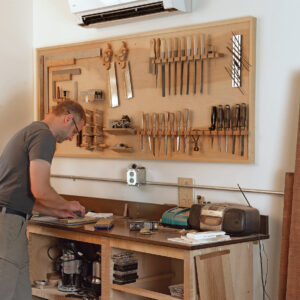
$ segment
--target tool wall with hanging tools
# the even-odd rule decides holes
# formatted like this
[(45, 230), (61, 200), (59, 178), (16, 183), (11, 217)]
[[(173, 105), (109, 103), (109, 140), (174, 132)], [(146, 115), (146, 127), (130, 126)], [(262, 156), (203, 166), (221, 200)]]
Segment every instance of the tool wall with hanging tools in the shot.
[(37, 53), (38, 65), (38, 76), (39, 114), (40, 120), (57, 103), (66, 99), (72, 99), (82, 104), (88, 114), (88, 121), (78, 140), (57, 145), (57, 156), (65, 156), (162, 160), (211, 161), (249, 163), (254, 162), (254, 101), (255, 79), (255, 40), (256, 18), (249, 17), (238, 19), (164, 30), (85, 43), (38, 49)]

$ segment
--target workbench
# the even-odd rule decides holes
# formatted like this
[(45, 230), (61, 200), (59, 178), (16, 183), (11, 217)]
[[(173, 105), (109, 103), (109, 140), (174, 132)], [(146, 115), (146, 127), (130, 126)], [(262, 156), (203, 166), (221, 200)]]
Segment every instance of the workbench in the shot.
[[(109, 230), (95, 230), (93, 223), (77, 227), (65, 227), (43, 224), (33, 220), (29, 222), (28, 229), (31, 276), (31, 281), (46, 279), (46, 273), (53, 271), (53, 264), (47, 256), (47, 247), (56, 243), (58, 239), (64, 239), (98, 245), (101, 249), (101, 263), (102, 299), (126, 300), (147, 299), (176, 300), (177, 298), (170, 296), (168, 286), (173, 284), (184, 283), (184, 300), (236, 299), (253, 300), (253, 246), (258, 240), (269, 238), (268, 232), (242, 237), (232, 237), (231, 240), (216, 243), (197, 245), (189, 245), (167, 241), (171, 237), (181, 237), (180, 230), (161, 228), (151, 235), (142, 235), (141, 233), (129, 230), (129, 218), (117, 218), (113, 228)], [(120, 285), (112, 283), (113, 263), (111, 257), (117, 249), (121, 249), (134, 251), (138, 259), (138, 273), (139, 277), (135, 283)], [(43, 289), (33, 288), (33, 295), (54, 300), (65, 299), (64, 294), (55, 288)], [(223, 299), (216, 295), (217, 291), (223, 291)], [(267, 224), (264, 218), (262, 223)]]

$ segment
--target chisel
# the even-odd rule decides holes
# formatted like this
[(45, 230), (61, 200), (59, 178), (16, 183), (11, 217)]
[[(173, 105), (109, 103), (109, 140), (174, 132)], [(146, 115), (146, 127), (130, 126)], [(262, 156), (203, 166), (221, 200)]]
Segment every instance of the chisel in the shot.
[(181, 151), (180, 150), (180, 135), (181, 119), (181, 113), (179, 110), (177, 113), (177, 121), (176, 119), (177, 123), (177, 152)]
[(153, 113), (152, 125), (153, 133), (153, 156), (155, 156), (155, 146), (156, 130), (157, 118), (157, 114), (155, 113)]
[[(180, 81), (180, 95), (182, 95), (183, 85), (183, 76), (184, 66), (184, 62), (185, 61), (181, 60), (181, 68)], [(183, 36), (181, 39), (181, 59), (184, 57), (185, 57), (185, 39)]]
[(168, 149), (167, 150), (168, 144), (168, 136), (169, 120), (169, 112), (166, 112), (165, 115), (165, 155), (167, 155)]
[[(145, 127), (144, 124), (144, 113), (142, 113), (141, 127), (141, 131), (144, 131)], [(143, 153), (144, 149), (143, 139), (143, 135), (141, 132), (141, 150)]]
[[(172, 62), (168, 61), (168, 92), (170, 96), (171, 93), (171, 63)], [(168, 58), (169, 60), (172, 56), (172, 40), (170, 37), (168, 40)]]
[(203, 62), (203, 56), (205, 52), (205, 39), (204, 34), (201, 34), (201, 39), (200, 52), (201, 56), (200, 63), (201, 61), (200, 69), (201, 67), (200, 72), (201, 72), (200, 75), (200, 93), (203, 93), (203, 69), (204, 71)]
[[(195, 57), (194, 57), (193, 64), (194, 62), (193, 78), (193, 94), (196, 94), (196, 79), (197, 75), (196, 77), (197, 71), (197, 61)], [(194, 56), (199, 55), (198, 54), (198, 37), (196, 34), (194, 37), (194, 54), (193, 52)]]
[(165, 58), (165, 40), (163, 39), (161, 39), (161, 49), (160, 56), (162, 60), (161, 65), (162, 87), (162, 96), (165, 97), (165, 62), (163, 61)]
[(154, 74), (156, 74), (156, 68), (157, 66), (155, 62), (155, 47), (156, 43), (155, 39), (151, 39), (150, 42), (150, 49), (149, 66), (149, 73)]
[(151, 136), (149, 132), (150, 132), (149, 114), (147, 114), (149, 113), (145, 114), (146, 129), (148, 132), (147, 137), (148, 135), (148, 141), (149, 149), (150, 153), (152, 151), (151, 142)]
[(161, 113), (159, 115), (159, 135), (158, 139), (159, 137), (158, 146), (158, 152), (160, 155), (161, 141), (161, 132), (163, 131), (164, 127), (164, 115), (165, 114)]
[(174, 41), (174, 93), (176, 96), (177, 92), (177, 61), (175, 60), (178, 56), (178, 38), (175, 38)]
[(230, 129), (231, 120), (230, 111), (230, 107), (229, 105), (225, 105), (225, 109), (224, 122), (225, 129), (226, 141), (226, 152), (228, 152), (228, 132)]
[(218, 106), (217, 121), (218, 137), (219, 150), (221, 153), (221, 137), (220, 133), (222, 132), (223, 126), (223, 106), (221, 105)]
[[(240, 124), (241, 131), (245, 130), (246, 126), (247, 112), (247, 107), (246, 103), (242, 103), (241, 105), (241, 109)], [(240, 137), (240, 153), (242, 157), (244, 154), (244, 135), (241, 134)]]
[(175, 144), (174, 137), (173, 133), (175, 128), (175, 115), (176, 114), (172, 113), (170, 115), (170, 121), (171, 137), (171, 151), (175, 152)]
[[(237, 131), (239, 123), (240, 113), (240, 106), (241, 105), (237, 104), (235, 106), (235, 111), (233, 116), (231, 117), (234, 117), (233, 122), (233, 123), (232, 127), (233, 131)], [(236, 139), (236, 135), (233, 135), (233, 143), (232, 154), (235, 154), (235, 147)]]
[(186, 89), (186, 95), (190, 94), (189, 93), (189, 79), (190, 67), (190, 63), (189, 58), (191, 55), (192, 38), (193, 37), (189, 36), (187, 38), (187, 55), (186, 53), (187, 57), (187, 77), (186, 84), (187, 82)]
[(184, 109), (183, 121), (184, 127), (184, 153), (186, 153), (187, 137), (188, 124), (189, 116), (189, 111), (188, 109)]
[[(160, 55), (160, 41), (159, 37), (156, 41), (155, 46), (155, 55), (156, 59), (158, 59)], [(155, 66), (156, 82), (156, 89), (158, 85), (158, 66), (156, 62)]]
[[(217, 108), (216, 106), (212, 106), (211, 117), (211, 127), (209, 129), (211, 134), (211, 131), (215, 131), (216, 127), (216, 122), (217, 112)], [(214, 136), (215, 135), (211, 135), (211, 148), (213, 148)]]

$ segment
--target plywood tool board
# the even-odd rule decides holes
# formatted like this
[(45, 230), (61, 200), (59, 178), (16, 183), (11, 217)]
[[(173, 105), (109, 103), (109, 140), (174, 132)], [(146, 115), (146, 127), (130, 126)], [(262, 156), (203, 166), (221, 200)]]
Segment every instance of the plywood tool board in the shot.
[(57, 156), (141, 159), (151, 160), (206, 161), (248, 163), (254, 162), (254, 126), (255, 64), (255, 41), (256, 19), (251, 17), (170, 29), (90, 42), (37, 49), (38, 69), (38, 108), (40, 120), (57, 103), (66, 99), (78, 101), (86, 109), (88, 120), (80, 138), (57, 145)]

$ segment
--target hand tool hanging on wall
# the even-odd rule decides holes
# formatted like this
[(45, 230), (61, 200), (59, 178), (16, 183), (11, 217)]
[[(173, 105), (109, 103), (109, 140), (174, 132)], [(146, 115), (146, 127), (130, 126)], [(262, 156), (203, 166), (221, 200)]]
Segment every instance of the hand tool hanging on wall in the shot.
[(240, 87), (241, 85), (241, 67), (242, 47), (242, 36), (240, 35), (233, 35), (232, 40), (232, 48), (233, 52), (232, 61), (232, 87)]
[(230, 107), (229, 105), (225, 105), (224, 123), (225, 128), (226, 142), (226, 152), (228, 152), (228, 131), (230, 130), (231, 118), (230, 111)]
[[(144, 121), (145, 116), (143, 112), (142, 114), (141, 125), (141, 132), (142, 130), (143, 131), (145, 130)], [(143, 136), (142, 132), (141, 133), (141, 152), (142, 151), (143, 153), (144, 149)]]
[(179, 110), (177, 113), (177, 121), (176, 119), (177, 123), (177, 152), (181, 151), (180, 150), (180, 137), (181, 121), (181, 113)]
[(181, 39), (181, 66), (180, 83), (180, 95), (182, 95), (183, 85), (183, 80), (184, 64), (184, 60), (183, 60), (185, 56), (185, 39), (183, 36)]
[[(159, 37), (156, 41), (155, 46), (155, 56), (157, 60), (160, 56), (160, 46), (161, 42)], [(156, 73), (156, 89), (158, 86), (158, 66), (156, 62), (155, 73), (156, 71), (155, 75)]]
[(175, 38), (174, 41), (174, 93), (176, 96), (177, 92), (177, 63), (176, 58), (178, 58), (178, 38)]
[(120, 66), (123, 71), (123, 77), (125, 89), (125, 96), (128, 100), (129, 99), (133, 98), (132, 86), (131, 77), (130, 67), (130, 63), (128, 60), (128, 49), (125, 42), (123, 41), (122, 40), (122, 45), (116, 57)]
[(145, 117), (146, 128), (148, 140), (149, 149), (150, 153), (152, 150), (151, 143), (150, 124), (150, 120), (148, 112), (147, 114), (146, 112)]
[[(242, 103), (241, 106), (240, 126), (241, 131), (244, 131), (246, 127), (247, 111), (247, 105), (244, 103)], [(240, 137), (240, 153), (242, 157), (244, 154), (244, 135), (241, 134)]]
[(155, 113), (153, 113), (152, 123), (153, 137), (153, 155), (154, 157), (156, 155), (155, 150), (156, 152), (155, 146), (156, 148), (155, 143), (156, 136), (157, 124), (157, 114)]
[(165, 39), (161, 39), (161, 50), (160, 54), (161, 62), (161, 70), (162, 86), (162, 96), (165, 97), (165, 60), (164, 62), (165, 56)]
[(203, 77), (204, 73), (203, 75), (204, 70), (203, 61), (203, 56), (205, 53), (205, 38), (204, 34), (201, 34), (201, 39), (200, 52), (201, 56), (200, 61), (201, 65), (200, 66), (200, 93), (203, 93)]
[(105, 67), (108, 71), (109, 79), (109, 87), (111, 102), (111, 107), (118, 107), (119, 105), (118, 91), (117, 82), (116, 72), (115, 68), (115, 64), (112, 60), (113, 52), (110, 44), (107, 44), (107, 46), (103, 53), (102, 60)]
[(221, 152), (221, 133), (223, 129), (223, 109), (222, 105), (220, 105), (218, 106), (217, 121), (218, 119), (217, 123), (218, 135), (219, 151)]
[(196, 34), (194, 37), (194, 54), (193, 52), (194, 56), (193, 65), (194, 65), (193, 72), (193, 93), (195, 96), (196, 92), (196, 82), (197, 74), (196, 76), (197, 72), (197, 61), (195, 57), (197, 54), (198, 56), (198, 37)]
[(157, 66), (155, 62), (155, 49), (156, 41), (154, 38), (150, 40), (150, 49), (149, 66), (149, 73), (154, 74), (156, 74), (156, 68)]
[(171, 151), (175, 152), (175, 138), (173, 133), (175, 129), (175, 115), (174, 113), (170, 113), (170, 121), (171, 137)]
[(166, 112), (165, 115), (165, 155), (167, 155), (168, 150), (167, 146), (168, 148), (168, 136), (169, 120), (169, 112)]
[(190, 63), (189, 58), (191, 55), (192, 39), (192, 38), (193, 37), (189, 36), (187, 38), (187, 54), (186, 52), (187, 60), (187, 76), (186, 85), (187, 83), (186, 88), (186, 95), (190, 94), (189, 93), (189, 79), (190, 67)]
[[(168, 93), (170, 96), (171, 92), (171, 62), (168, 60)], [(172, 40), (170, 37), (168, 40), (168, 54), (167, 56), (169, 60), (170, 59), (172, 58)]]
[(196, 129), (196, 134), (192, 134), (191, 136), (193, 140), (194, 144), (194, 146), (193, 150), (195, 151), (199, 151), (200, 149), (198, 145), (198, 141), (200, 137), (200, 135), (199, 135), (197, 130)]
[(162, 131), (164, 130), (165, 124), (164, 126), (165, 121), (164, 119), (164, 115), (165, 114), (161, 113), (159, 115), (159, 134), (158, 149), (159, 154), (160, 154), (161, 142)]
[(184, 133), (184, 153), (186, 153), (187, 139), (188, 121), (189, 123), (189, 111), (188, 109), (184, 109), (183, 119)]
[(236, 104), (235, 107), (234, 115), (232, 115), (233, 119), (232, 127), (233, 131), (233, 143), (232, 154), (235, 154), (235, 150), (236, 136), (234, 133), (234, 131), (237, 131), (239, 125), (240, 113), (240, 105), (238, 104)]
[[(209, 129), (211, 134), (211, 131), (215, 131), (216, 130), (216, 126), (217, 112), (217, 108), (216, 106), (212, 106), (211, 117), (211, 125)], [(215, 135), (211, 135), (211, 148), (213, 148), (214, 136)]]

